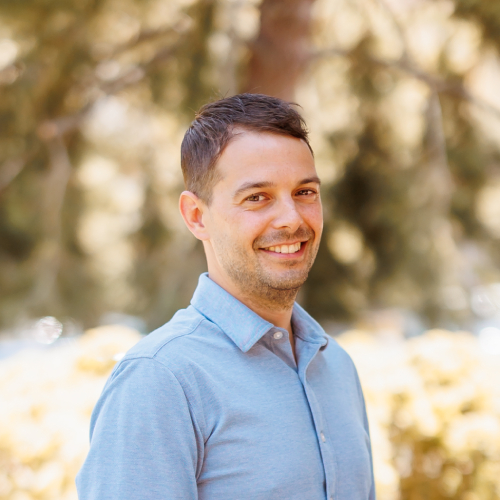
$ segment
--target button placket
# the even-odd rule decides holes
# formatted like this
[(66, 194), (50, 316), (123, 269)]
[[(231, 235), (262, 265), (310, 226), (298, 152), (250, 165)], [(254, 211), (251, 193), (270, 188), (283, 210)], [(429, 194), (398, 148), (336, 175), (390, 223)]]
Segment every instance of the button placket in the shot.
[(265, 337), (264, 342), (271, 351), (278, 357), (289, 367), (294, 371), (297, 372), (297, 365), (295, 360), (293, 354), (287, 331), (277, 327), (273, 327)]
[(307, 369), (315, 354), (319, 349), (316, 345), (316, 351), (311, 351), (312, 355), (301, 368), (299, 372), (299, 376), (303, 385), (305, 392), (311, 411), (316, 429), (319, 445), (324, 467), (326, 483), (326, 487), (329, 500), (333, 500), (333, 493), (336, 487), (337, 479), (336, 461), (335, 460), (334, 451), (331, 447), (331, 443), (326, 444), (326, 436), (324, 432), (324, 424), (320, 406), (317, 400), (313, 389), (308, 382), (306, 373)]

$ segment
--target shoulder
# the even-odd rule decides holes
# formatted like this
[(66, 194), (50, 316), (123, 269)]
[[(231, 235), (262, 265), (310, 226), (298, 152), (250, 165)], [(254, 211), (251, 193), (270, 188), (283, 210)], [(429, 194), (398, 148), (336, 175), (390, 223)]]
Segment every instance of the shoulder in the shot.
[(329, 336), (329, 341), (324, 353), (325, 359), (328, 366), (333, 367), (338, 375), (343, 387), (350, 387), (354, 389), (360, 399), (363, 400), (363, 395), (360, 381), (356, 366), (350, 355), (348, 353), (334, 338)]
[(173, 343), (178, 345), (180, 339), (182, 345), (182, 338), (193, 334), (198, 329), (205, 318), (191, 307), (177, 311), (170, 321), (147, 335), (126, 353), (124, 359), (143, 358), (156, 358), (161, 351), (168, 345)]
[(337, 341), (334, 337), (329, 336), (328, 344), (324, 352), (326, 359), (327, 357), (328, 362), (333, 364), (339, 368), (345, 375), (352, 375), (358, 381), (358, 376), (356, 367), (353, 360), (349, 354)]
[(202, 351), (199, 345), (201, 338), (213, 336), (209, 332), (216, 327), (192, 307), (178, 311), (169, 322), (147, 335), (128, 351), (125, 355), (115, 366), (107, 381), (103, 393), (104, 399), (109, 398), (111, 394), (144, 395), (157, 390), (177, 391), (176, 387), (184, 392), (189, 386), (192, 360), (196, 358), (195, 351)]
[(325, 349), (325, 354), (336, 359), (336, 360), (354, 367), (354, 364), (350, 356), (347, 352), (337, 341), (334, 337), (328, 335), (328, 344)]
[(115, 368), (118, 372), (124, 364), (147, 362), (146, 360), (151, 360), (157, 364), (162, 365), (177, 376), (181, 372), (194, 363), (199, 362), (208, 355), (208, 351), (222, 347), (227, 343), (227, 338), (217, 326), (208, 320), (199, 312), (192, 305), (186, 309), (179, 310), (170, 321), (141, 339), (136, 345), (129, 350)]

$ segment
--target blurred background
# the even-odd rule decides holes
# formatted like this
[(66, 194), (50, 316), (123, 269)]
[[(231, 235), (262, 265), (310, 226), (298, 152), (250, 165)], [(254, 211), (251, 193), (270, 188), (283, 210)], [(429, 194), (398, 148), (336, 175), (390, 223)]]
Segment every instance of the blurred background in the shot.
[(244, 91), (266, 93), (297, 102), (309, 126), (322, 188), (326, 229), (319, 254), (299, 300), (354, 357), (365, 388), (372, 430), (379, 499), (500, 499), (500, 3), (487, 0), (4, 0), (0, 1), (0, 373), (0, 500), (75, 499), (73, 478), (85, 454), (89, 413), (114, 362), (142, 335), (168, 321), (177, 309), (188, 304), (200, 273), (206, 270), (202, 247), (185, 228), (176, 207), (183, 186), (179, 158), (180, 142), (196, 111), (204, 102)]

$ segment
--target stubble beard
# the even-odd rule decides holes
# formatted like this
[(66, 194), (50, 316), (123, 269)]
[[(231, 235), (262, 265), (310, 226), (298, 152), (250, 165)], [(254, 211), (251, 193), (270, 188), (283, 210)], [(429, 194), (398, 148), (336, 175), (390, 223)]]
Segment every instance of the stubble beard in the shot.
[(227, 274), (245, 296), (254, 302), (270, 310), (277, 311), (288, 310), (292, 308), (296, 297), (301, 287), (306, 280), (316, 256), (319, 243), (314, 241), (314, 232), (308, 228), (300, 228), (294, 235), (289, 235), (285, 232), (278, 232), (264, 239), (256, 240), (254, 246), (255, 252), (261, 252), (259, 248), (272, 246), (274, 242), (293, 241), (308, 239), (307, 245), (311, 248), (306, 248), (307, 258), (306, 262), (301, 262), (301, 269), (294, 269), (295, 262), (282, 261), (283, 268), (288, 265), (289, 269), (274, 273), (266, 270), (257, 256), (253, 260), (249, 259), (247, 253), (240, 247), (230, 249), (231, 245), (227, 246), (225, 251), (220, 254), (220, 261)]

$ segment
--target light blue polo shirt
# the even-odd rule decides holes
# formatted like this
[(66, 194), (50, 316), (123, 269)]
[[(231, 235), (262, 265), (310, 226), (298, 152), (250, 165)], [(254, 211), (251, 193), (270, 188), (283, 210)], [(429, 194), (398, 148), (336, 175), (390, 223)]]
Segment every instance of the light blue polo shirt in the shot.
[(203, 274), (188, 309), (178, 311), (169, 322), (140, 341), (115, 367), (93, 412), (91, 423), (91, 444), (89, 454), (77, 478), (79, 500), (362, 500), (375, 498), (370, 442), (363, 396), (355, 368), (348, 354), (296, 303), (291, 317), (299, 366), (294, 361), (287, 330), (272, 326)]

